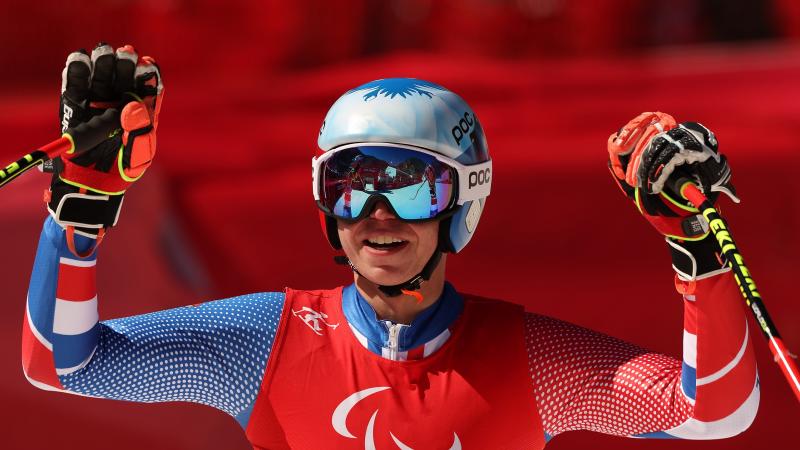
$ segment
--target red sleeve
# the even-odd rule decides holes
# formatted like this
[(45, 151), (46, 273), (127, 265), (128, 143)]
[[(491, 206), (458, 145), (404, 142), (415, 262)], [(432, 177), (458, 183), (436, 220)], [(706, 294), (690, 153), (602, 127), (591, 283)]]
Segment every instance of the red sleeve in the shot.
[(726, 270), (697, 279), (693, 293), (684, 295), (684, 321), (683, 360), (655, 353), (614, 338), (558, 320), (530, 313), (526, 321), (527, 345), (536, 403), (546, 431), (550, 437), (566, 431), (585, 430), (625, 436), (694, 439), (728, 438), (745, 430), (753, 420), (759, 401), (756, 367), (743, 304), (732, 274)]

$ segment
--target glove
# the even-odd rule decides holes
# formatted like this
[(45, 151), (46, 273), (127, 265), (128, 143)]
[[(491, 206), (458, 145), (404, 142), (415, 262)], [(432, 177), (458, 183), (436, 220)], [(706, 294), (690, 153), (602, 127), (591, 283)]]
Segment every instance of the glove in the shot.
[(695, 183), (711, 202), (715, 203), (720, 193), (726, 193), (735, 203), (740, 202), (730, 181), (731, 174), (727, 159), (718, 152), (718, 143), (713, 133), (702, 125), (695, 122), (676, 123), (672, 116), (658, 112), (645, 112), (633, 119), (618, 132), (611, 135), (608, 141), (609, 165), (615, 180), (626, 195), (633, 200), (639, 210), (656, 229), (664, 235), (679, 240), (697, 241), (704, 238), (709, 234), (708, 223), (696, 208), (674, 191), (671, 185), (679, 178), (686, 178)]
[(632, 199), (643, 216), (662, 234), (666, 236), (673, 255), (673, 265), (677, 272), (686, 279), (693, 280), (698, 276), (719, 270), (724, 264), (717, 253), (717, 248), (713, 237), (709, 238), (709, 228), (707, 220), (693, 205), (675, 192), (673, 184), (680, 178), (685, 178), (695, 183), (712, 203), (716, 203), (720, 193), (727, 194), (735, 203), (739, 202), (731, 181), (731, 172), (726, 158), (718, 152), (718, 143), (713, 133), (701, 124), (694, 122), (685, 122), (678, 124), (672, 116), (659, 112), (645, 112), (633, 119), (618, 132), (611, 135), (608, 140), (609, 166), (616, 182), (623, 192)]
[[(44, 193), (49, 213), (67, 231), (67, 244), (72, 252), (83, 257), (90, 255), (102, 239), (106, 229), (116, 225), (125, 191), (140, 178), (152, 162), (156, 148), (156, 129), (164, 90), (159, 69), (154, 60), (146, 56), (140, 59), (132, 46), (126, 45), (114, 51), (109, 45), (100, 42), (89, 57), (85, 50), (73, 52), (68, 56), (63, 73), (59, 116), (62, 131), (86, 121), (112, 107), (120, 110), (120, 129), (109, 135), (108, 139), (90, 150), (77, 155), (66, 154), (54, 159), (52, 165), (53, 175), (50, 188)], [(97, 239), (96, 246), (84, 255), (74, 250), (74, 233)]]

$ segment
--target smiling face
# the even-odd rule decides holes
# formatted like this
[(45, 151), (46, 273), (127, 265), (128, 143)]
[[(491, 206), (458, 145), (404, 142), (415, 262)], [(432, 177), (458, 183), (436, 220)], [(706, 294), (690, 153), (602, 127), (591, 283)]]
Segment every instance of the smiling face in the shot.
[(344, 251), (352, 263), (362, 275), (372, 282), (386, 286), (400, 284), (410, 279), (419, 273), (428, 261), (438, 245), (439, 220), (420, 222), (405, 222), (398, 219), (383, 202), (378, 202), (368, 217), (355, 222), (337, 221), (338, 233)]

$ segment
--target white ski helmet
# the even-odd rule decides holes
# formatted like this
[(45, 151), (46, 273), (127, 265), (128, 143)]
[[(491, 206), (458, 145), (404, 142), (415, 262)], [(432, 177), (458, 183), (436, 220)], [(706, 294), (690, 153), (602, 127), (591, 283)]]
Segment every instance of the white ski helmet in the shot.
[[(462, 98), (446, 88), (424, 80), (409, 78), (391, 78), (372, 81), (346, 92), (330, 108), (319, 132), (318, 145), (323, 154), (346, 145), (364, 143), (397, 144), (416, 147), (441, 155), (444, 161), (454, 161), (461, 166), (484, 165), (481, 173), (469, 172), (469, 180), (458, 180), (458, 183), (476, 183), (478, 176), (487, 194), (479, 199), (454, 205), (454, 212), (440, 222), (440, 251), (457, 253), (465, 247), (475, 232), (491, 186), (491, 167), (485, 163), (490, 161), (486, 139), (477, 116)], [(320, 211), (321, 226), (330, 244), (336, 249), (341, 249), (335, 219)]]

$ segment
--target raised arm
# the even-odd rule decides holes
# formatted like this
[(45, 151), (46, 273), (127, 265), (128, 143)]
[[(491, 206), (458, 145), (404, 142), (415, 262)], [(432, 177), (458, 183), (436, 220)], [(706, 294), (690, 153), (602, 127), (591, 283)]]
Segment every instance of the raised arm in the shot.
[(63, 73), (61, 119), (65, 128), (86, 120), (109, 105), (123, 105), (122, 129), (99, 146), (83, 154), (56, 161), (48, 208), (50, 215), (43, 228), (31, 278), (23, 329), (22, 349), (24, 374), (36, 387), (82, 395), (143, 402), (184, 401), (207, 404), (228, 413), (245, 427), (267, 363), (283, 304), (283, 293), (255, 294), (99, 323), (95, 282), (96, 250), (107, 230), (116, 222), (125, 190), (145, 172), (155, 151), (155, 131), (162, 90), (159, 71), (150, 57), (138, 58), (132, 47), (126, 46), (116, 50), (101, 44), (91, 54), (76, 52), (70, 55)]
[(677, 169), (700, 184), (706, 195), (714, 199), (724, 192), (736, 200), (730, 181), (730, 171), (725, 158), (717, 152), (717, 142), (714, 134), (698, 123), (676, 124), (672, 117), (661, 113), (643, 113), (609, 138), (609, 147), (612, 172), (620, 187), (655, 228), (664, 235), (671, 250), (676, 279), (675, 286), (684, 297), (683, 361), (646, 350), (613, 338), (563, 322), (531, 314), (527, 321), (528, 349), (537, 405), (549, 437), (571, 430), (588, 430), (624, 436), (663, 438), (714, 439), (732, 436), (745, 430), (754, 419), (760, 399), (755, 359), (743, 302), (733, 276), (720, 259), (713, 236), (709, 236), (708, 224), (696, 210), (665, 189), (666, 180)]
[[(284, 293), (254, 294), (142, 315), (99, 322), (95, 286), (96, 257), (78, 258), (67, 248), (65, 232), (52, 218), (47, 218), (42, 232), (29, 289), (22, 342), (23, 368), (29, 381), (38, 388), (104, 398), (142, 402), (186, 401), (209, 405), (227, 413), (246, 426), (272, 346), (283, 304)], [(94, 245), (89, 238), (77, 237), (76, 244), (79, 251)]]
[[(588, 430), (614, 435), (656, 438), (717, 439), (733, 436), (745, 430), (754, 419), (759, 401), (759, 392), (755, 361), (745, 313), (737, 286), (728, 268), (699, 274), (694, 282), (693, 292), (684, 294), (683, 361), (652, 352), (620, 340), (558, 320), (532, 314), (527, 317), (527, 343), (535, 397), (548, 439), (565, 431)], [(678, 281), (682, 289), (689, 288), (690, 282)]]

